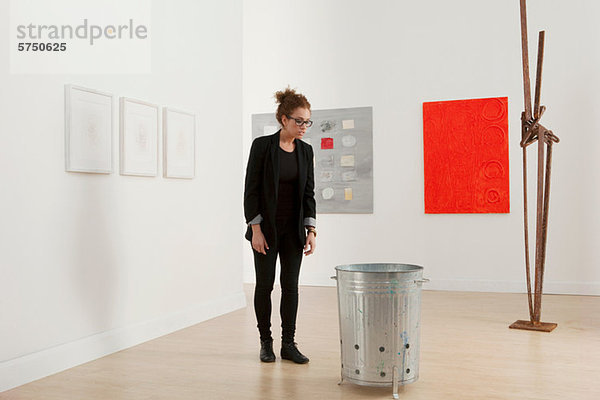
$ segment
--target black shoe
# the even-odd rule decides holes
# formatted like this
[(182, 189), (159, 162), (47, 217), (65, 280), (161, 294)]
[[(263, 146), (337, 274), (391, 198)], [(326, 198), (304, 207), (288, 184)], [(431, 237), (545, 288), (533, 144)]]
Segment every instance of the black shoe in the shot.
[(282, 342), (281, 355), (282, 359), (290, 360), (296, 363), (301, 364), (309, 363), (309, 359), (300, 352), (297, 347), (297, 343), (293, 342), (287, 343)]
[(276, 358), (276, 357), (273, 350), (273, 339), (268, 339), (266, 340), (261, 340), (260, 360), (263, 362), (274, 362)]

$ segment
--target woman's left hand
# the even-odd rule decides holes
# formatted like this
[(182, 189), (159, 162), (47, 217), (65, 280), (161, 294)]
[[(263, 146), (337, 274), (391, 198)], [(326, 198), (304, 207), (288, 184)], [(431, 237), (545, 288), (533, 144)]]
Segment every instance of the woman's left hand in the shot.
[(314, 233), (310, 232), (309, 231), (306, 238), (306, 242), (304, 248), (304, 255), (309, 256), (307, 255), (313, 254), (316, 247), (316, 238)]

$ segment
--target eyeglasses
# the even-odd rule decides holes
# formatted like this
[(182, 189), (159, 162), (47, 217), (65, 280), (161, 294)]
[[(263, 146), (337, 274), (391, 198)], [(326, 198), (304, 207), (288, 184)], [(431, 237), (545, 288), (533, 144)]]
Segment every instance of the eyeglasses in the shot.
[(293, 119), (294, 120), (296, 125), (299, 126), (306, 125), (306, 127), (310, 127), (313, 125), (313, 121), (312, 120), (308, 120), (304, 121), (303, 119), (299, 118), (295, 118), (288, 115), (285, 116), (289, 119)]

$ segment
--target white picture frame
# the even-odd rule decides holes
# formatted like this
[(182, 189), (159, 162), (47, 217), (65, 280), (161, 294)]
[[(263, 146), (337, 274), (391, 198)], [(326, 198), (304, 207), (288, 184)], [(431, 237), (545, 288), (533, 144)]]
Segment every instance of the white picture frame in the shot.
[(196, 114), (167, 107), (163, 107), (163, 176), (166, 178), (174, 178), (193, 179), (195, 176), (195, 147), (196, 125)]
[(125, 97), (120, 97), (120, 175), (147, 176), (158, 176), (158, 163), (159, 151), (158, 147), (159, 139), (159, 106), (151, 103), (136, 99)]
[(113, 94), (79, 86), (69, 84), (65, 86), (65, 169), (69, 172), (77, 172), (111, 174), (113, 170), (113, 155), (112, 144), (114, 121), (114, 98)]

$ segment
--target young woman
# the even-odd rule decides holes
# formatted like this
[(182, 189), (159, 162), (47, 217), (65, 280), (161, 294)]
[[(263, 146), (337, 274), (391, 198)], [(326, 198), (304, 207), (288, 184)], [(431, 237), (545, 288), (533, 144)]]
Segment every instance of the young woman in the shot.
[(316, 204), (314, 196), (313, 148), (301, 140), (307, 128), (312, 126), (310, 104), (305, 96), (288, 88), (275, 94), (278, 105), (276, 117), (281, 126), (280, 130), (272, 135), (260, 137), (254, 140), (251, 149), (246, 172), (244, 199), (244, 212), (248, 226), (245, 238), (251, 242), (254, 256), (256, 283), (254, 295), (254, 306), (261, 340), (260, 360), (264, 362), (275, 362), (271, 332), (271, 295), (275, 278), (276, 260), (279, 255), (281, 268), (280, 279), (282, 293), (280, 309), (282, 324), (282, 337), (281, 358), (302, 364), (310, 361), (298, 349), (294, 341), (298, 303), (298, 279), (303, 253), (308, 256), (314, 252), (316, 243)]

